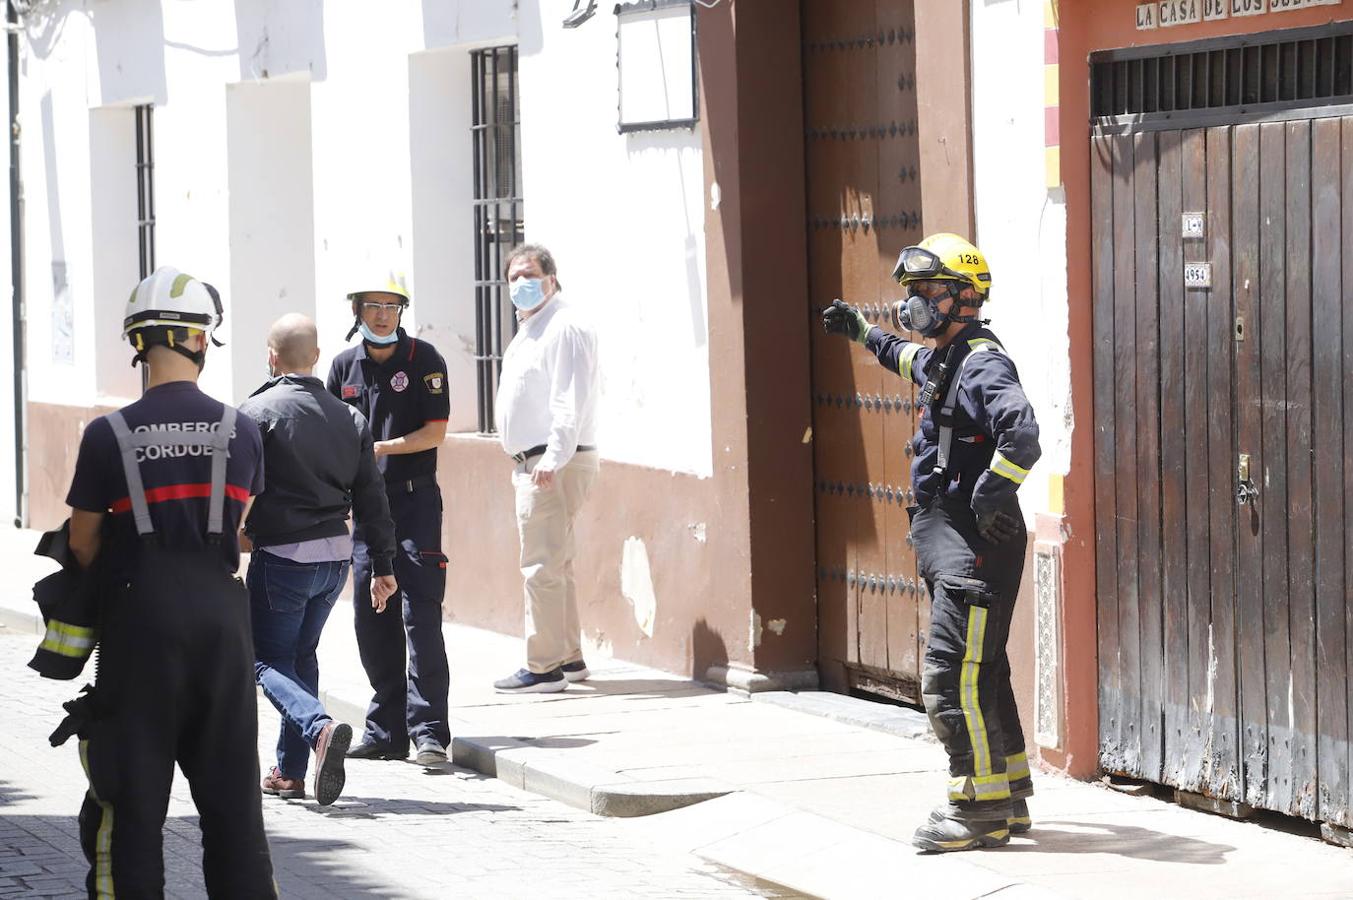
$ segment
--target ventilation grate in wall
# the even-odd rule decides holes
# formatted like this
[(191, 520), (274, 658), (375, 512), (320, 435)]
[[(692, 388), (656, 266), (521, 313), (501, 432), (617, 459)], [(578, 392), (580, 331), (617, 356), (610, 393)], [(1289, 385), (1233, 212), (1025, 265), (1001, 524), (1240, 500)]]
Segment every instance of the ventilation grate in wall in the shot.
[(1091, 55), (1091, 114), (1100, 126), (1129, 119), (1140, 122), (1169, 121), (1175, 128), (1188, 121), (1241, 120), (1289, 110), (1353, 104), (1353, 21), (1314, 28), (1295, 29), (1172, 45), (1099, 52)]

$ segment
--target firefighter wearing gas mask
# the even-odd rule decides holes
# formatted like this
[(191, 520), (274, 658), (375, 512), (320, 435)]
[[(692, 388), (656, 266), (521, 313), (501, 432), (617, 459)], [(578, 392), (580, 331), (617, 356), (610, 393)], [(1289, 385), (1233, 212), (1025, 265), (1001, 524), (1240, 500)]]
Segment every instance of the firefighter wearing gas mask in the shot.
[(983, 253), (964, 238), (942, 232), (902, 250), (893, 276), (909, 293), (894, 305), (891, 318), (898, 331), (918, 333), (926, 342), (915, 342), (871, 325), (859, 311), (838, 299), (823, 312), (824, 331), (862, 343), (883, 366), (920, 386), (921, 426), (913, 438), (912, 482), (917, 505), (908, 509), (919, 570), (933, 601), (922, 683), (924, 702), (934, 730), (950, 758), (948, 797), (915, 832), (913, 843), (922, 850), (942, 852), (1002, 846), (1032, 826), (1026, 801), (1034, 792), (1012, 685), (1006, 647), (1028, 539), (1015, 493), (1041, 454), (1034, 412), (1022, 389), (1015, 365), (980, 314), (991, 292), (991, 276)]

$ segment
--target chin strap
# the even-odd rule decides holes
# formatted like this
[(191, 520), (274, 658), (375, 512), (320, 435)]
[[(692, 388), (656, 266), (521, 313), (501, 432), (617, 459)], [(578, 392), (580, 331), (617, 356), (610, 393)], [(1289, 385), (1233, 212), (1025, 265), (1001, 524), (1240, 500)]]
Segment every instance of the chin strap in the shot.
[[(150, 343), (146, 343), (141, 331), (135, 332), (135, 341), (133, 345), (137, 351), (130, 364), (133, 368), (140, 364), (147, 365), (149, 350), (154, 346), (163, 346), (176, 352), (193, 362), (200, 372), (204, 369), (205, 361), (205, 349), (200, 351), (191, 351), (176, 341), (174, 332), (171, 328), (165, 334), (166, 340)], [(213, 335), (211, 339), (216, 346), (224, 346), (223, 342), (217, 341)]]

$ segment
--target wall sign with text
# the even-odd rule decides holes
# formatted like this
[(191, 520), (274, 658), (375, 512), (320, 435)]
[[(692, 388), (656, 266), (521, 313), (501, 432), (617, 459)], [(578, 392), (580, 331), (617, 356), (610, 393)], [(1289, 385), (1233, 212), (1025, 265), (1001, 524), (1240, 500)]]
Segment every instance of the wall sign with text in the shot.
[(1345, 0), (1160, 0), (1156, 2), (1137, 4), (1135, 12), (1137, 30), (1144, 30), (1193, 24), (1205, 21), (1279, 13), (1320, 6), (1341, 6)]

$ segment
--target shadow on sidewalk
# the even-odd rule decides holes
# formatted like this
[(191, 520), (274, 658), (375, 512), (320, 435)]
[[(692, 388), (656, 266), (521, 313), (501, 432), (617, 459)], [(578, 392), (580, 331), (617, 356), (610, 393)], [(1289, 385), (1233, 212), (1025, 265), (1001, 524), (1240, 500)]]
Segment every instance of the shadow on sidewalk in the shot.
[(465, 734), (457, 734), (454, 739), (467, 741), (493, 751), (520, 749), (523, 745), (543, 749), (576, 749), (595, 744), (596, 740), (587, 738), (551, 736), (543, 737), (515, 736), (505, 736), (499, 735), (485, 736)]
[[(83, 896), (88, 867), (79, 843), (77, 817), (17, 815), (0, 808), (0, 846), (8, 852), (0, 860), (0, 878), (5, 896)], [(362, 871), (360, 859), (366, 848), (356, 843), (340, 840), (280, 838), (269, 834), (269, 847), (276, 880), (284, 897), (312, 889), (322, 883), (334, 898), (391, 897), (392, 886), (372, 879)], [(167, 896), (206, 897), (200, 864), (202, 851), (196, 817), (168, 817), (164, 826), (165, 890)], [(0, 784), (0, 801), (20, 801), (28, 797)], [(78, 809), (80, 797), (73, 797), (72, 805)]]
[(664, 679), (634, 679), (602, 677), (571, 685), (564, 693), (566, 698), (570, 697), (576, 699), (594, 696), (632, 696), (637, 699), (696, 696), (721, 692), (695, 682)]
[(398, 816), (434, 815), (438, 816), (474, 812), (502, 812), (519, 811), (522, 807), (511, 805), (430, 801), (408, 798), (371, 798), (343, 795), (332, 806), (322, 807), (310, 802), (305, 803), (304, 810), (310, 813), (332, 818), (365, 819), (372, 820)]
[[(1038, 821), (1031, 832), (1021, 836), (1024, 840), (1001, 849), (1000, 853), (1042, 853), (1075, 854), (1098, 853), (1155, 861), (1200, 865), (1219, 865), (1225, 862), (1224, 856), (1237, 848), (1200, 839), (1158, 832), (1136, 826), (1081, 822), (1070, 820)], [(1074, 831), (1057, 830), (1049, 825), (1066, 825), (1078, 829)]]

